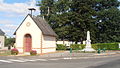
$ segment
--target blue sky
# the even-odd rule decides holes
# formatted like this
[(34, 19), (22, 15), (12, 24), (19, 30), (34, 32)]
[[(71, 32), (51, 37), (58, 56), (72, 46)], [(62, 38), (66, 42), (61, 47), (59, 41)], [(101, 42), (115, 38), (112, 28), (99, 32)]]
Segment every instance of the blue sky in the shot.
[(5, 32), (7, 36), (12, 37), (13, 37), (13, 34), (16, 29), (23, 20), (28, 13), (30, 13), (30, 10), (29, 12), (28, 8), (33, 7), (37, 9), (37, 11), (33, 13), (35, 14), (33, 15), (38, 15), (39, 13), (39, 8), (40, 7), (36, 6), (36, 1), (41, 1), (39, 0), (0, 0), (0, 29), (1, 29)]
[(6, 34), (6, 36), (13, 37), (13, 34), (18, 26), (20, 25), (27, 14), (31, 12), (28, 10), (28, 8), (33, 7), (37, 9), (37, 11), (33, 13), (35, 14), (33, 15), (38, 15), (39, 13), (39, 8), (40, 7), (36, 6), (36, 1), (41, 1), (39, 0), (0, 0), (0, 29), (2, 29)]

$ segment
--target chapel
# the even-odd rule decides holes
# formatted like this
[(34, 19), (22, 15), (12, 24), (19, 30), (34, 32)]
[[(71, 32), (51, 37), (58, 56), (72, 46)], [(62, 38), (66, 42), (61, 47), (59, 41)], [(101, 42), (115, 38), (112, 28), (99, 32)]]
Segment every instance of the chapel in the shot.
[(46, 21), (41, 17), (35, 16), (30, 15), (32, 14), (28, 14), (24, 19), (17, 29), (16, 30), (14, 34), (16, 38), (15, 42), (15, 46), (19, 51), (19, 53), (23, 53), (24, 54), (28, 53), (32, 50), (36, 50), (38, 54), (41, 54), (55, 52), (56, 50), (56, 39), (57, 35)]

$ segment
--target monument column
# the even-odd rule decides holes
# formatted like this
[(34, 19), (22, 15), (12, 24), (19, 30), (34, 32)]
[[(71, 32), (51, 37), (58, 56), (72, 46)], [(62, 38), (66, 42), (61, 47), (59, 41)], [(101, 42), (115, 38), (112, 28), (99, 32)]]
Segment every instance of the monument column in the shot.
[(86, 46), (82, 51), (95, 51), (91, 46), (90, 33), (91, 32), (87, 31), (87, 35)]

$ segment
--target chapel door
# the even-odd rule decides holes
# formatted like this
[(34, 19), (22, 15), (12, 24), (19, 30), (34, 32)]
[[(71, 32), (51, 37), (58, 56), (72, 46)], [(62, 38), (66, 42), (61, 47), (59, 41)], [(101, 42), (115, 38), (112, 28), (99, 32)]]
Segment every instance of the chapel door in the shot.
[(24, 42), (24, 51), (26, 52), (30, 52), (32, 47), (32, 38), (30, 34), (26, 34), (24, 38), (25, 39)]

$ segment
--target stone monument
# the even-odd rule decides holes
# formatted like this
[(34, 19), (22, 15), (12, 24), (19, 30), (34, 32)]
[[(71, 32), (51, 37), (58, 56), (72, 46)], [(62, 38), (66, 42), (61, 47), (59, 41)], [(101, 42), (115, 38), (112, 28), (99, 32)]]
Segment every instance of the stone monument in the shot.
[(87, 35), (86, 46), (82, 51), (87, 51), (92, 52), (90, 51), (95, 51), (91, 46), (90, 33), (90, 31), (87, 31)]

